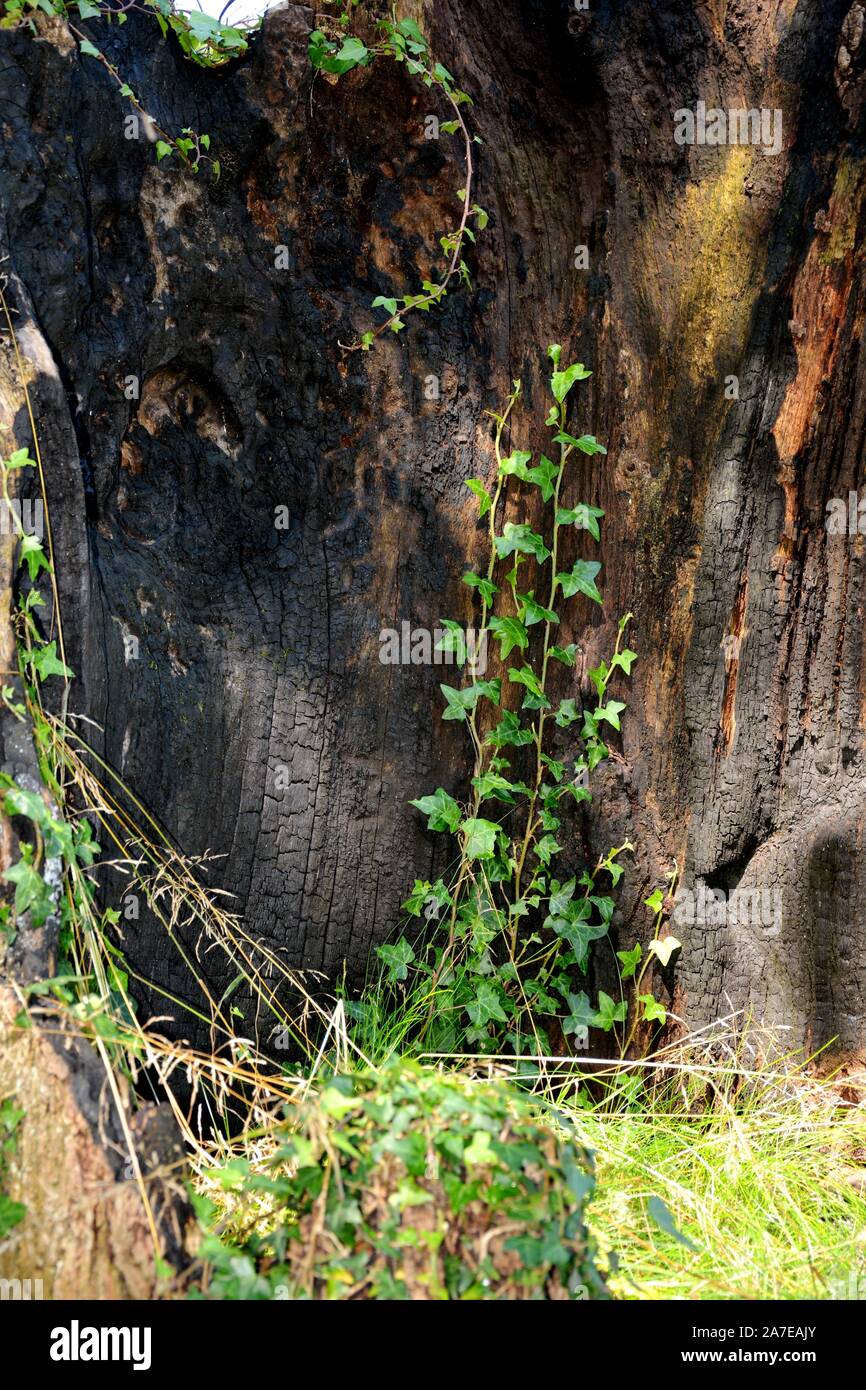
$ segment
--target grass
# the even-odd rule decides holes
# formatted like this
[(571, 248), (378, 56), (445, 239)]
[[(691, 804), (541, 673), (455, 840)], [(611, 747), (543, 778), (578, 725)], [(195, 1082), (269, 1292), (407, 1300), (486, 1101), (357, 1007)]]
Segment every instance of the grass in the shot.
[[(866, 1069), (854, 1085), (816, 1077), (801, 1065), (764, 1065), (736, 1083), (729, 1069), (718, 1063), (697, 1074), (685, 1064), (676, 1085), (654, 1096), (648, 1089), (642, 1107), (613, 1114), (605, 1102), (580, 1111), (578, 1132), (596, 1154), (599, 1193), (590, 1210), (590, 1224), (604, 1252), (617, 1252), (609, 1286), (618, 1298), (645, 1300), (866, 1298)], [(677, 1236), (661, 1229), (648, 1211), (652, 1197), (661, 1197), (673, 1218)]]

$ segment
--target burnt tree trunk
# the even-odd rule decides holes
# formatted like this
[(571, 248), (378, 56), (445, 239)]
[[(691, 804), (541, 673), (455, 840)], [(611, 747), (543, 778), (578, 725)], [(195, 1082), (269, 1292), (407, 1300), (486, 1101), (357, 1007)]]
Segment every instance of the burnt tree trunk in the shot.
[[(619, 614), (633, 609), (634, 670), (619, 756), (598, 772), (592, 818), (572, 830), (592, 852), (628, 836), (636, 845), (615, 924), (625, 946), (648, 925), (641, 901), (678, 859), (687, 888), (763, 888), (781, 895), (782, 920), (674, 928), (682, 941), (676, 1009), (696, 1025), (738, 1006), (793, 1029), (792, 1041), (865, 1043), (863, 538), (828, 533), (827, 502), (860, 488), (866, 414), (862, 225), (866, 56), (862, 6), (845, 0), (594, 0), (580, 13), (564, 0), (431, 0), (411, 5), (439, 59), (475, 97), (479, 201), (492, 216), (473, 256), (474, 284), (367, 355), (338, 349), (371, 325), (371, 296), (414, 290), (453, 218), (461, 175), (454, 141), (424, 139), (435, 97), (387, 61), (332, 82), (312, 77), (305, 48), (313, 11), (290, 4), (273, 12), (246, 57), (222, 71), (198, 71), (143, 18), (97, 38), (163, 127), (207, 130), (224, 169), (219, 184), (156, 164), (146, 140), (125, 139), (126, 102), (60, 24), (0, 37), (0, 233), (23, 342), (33, 365), (76, 683), (72, 705), (105, 728), (102, 751), (187, 852), (224, 854), (214, 877), (235, 895), (248, 927), (298, 966), (361, 977), (370, 947), (393, 930), (413, 876), (435, 876), (443, 853), (406, 802), (437, 785), (465, 794), (468, 765), (459, 727), (441, 722), (437, 668), (380, 663), (380, 629), (470, 614), (461, 572), (481, 554), (475, 503), (463, 482), (492, 472), (488, 411), (521, 376), (526, 395), (512, 443), (538, 451), (545, 439), (545, 345), (554, 340), (594, 370), (573, 411), (610, 449), (582, 466), (581, 499), (603, 507), (603, 612), (577, 602), (567, 610), (582, 661), (563, 677), (562, 695), (580, 693), (585, 670), (610, 649)], [(782, 146), (677, 144), (674, 113), (697, 106), (781, 110)], [(161, 988), (199, 1002), (178, 960), (146, 921), (125, 948)], [(275, 529), (275, 508), (288, 507), (290, 530)], [(425, 398), (430, 373), (442, 383), (438, 401)], [(123, 394), (127, 377), (140, 379), (139, 400)]]

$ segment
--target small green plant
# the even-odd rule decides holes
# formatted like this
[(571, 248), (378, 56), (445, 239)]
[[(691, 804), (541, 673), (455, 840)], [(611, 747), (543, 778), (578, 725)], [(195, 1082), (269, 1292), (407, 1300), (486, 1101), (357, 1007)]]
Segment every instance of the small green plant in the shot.
[[(505, 456), (502, 438), (522, 389), (517, 381), (502, 413), (494, 414), (496, 471), (491, 491), (481, 479), (469, 479), (487, 535), (488, 560), (483, 572), (463, 575), (480, 610), (476, 630), (498, 642), (503, 675), (481, 680), (462, 623), (443, 619), (440, 647), (468, 669), (469, 683), (460, 688), (442, 684), (446, 718), (465, 725), (472, 755), (471, 798), (464, 806), (442, 787), (412, 802), (426, 817), (429, 831), (456, 836), (460, 862), (450, 883), (417, 881), (404, 906), (413, 917), (438, 917), (443, 923), (421, 957), (406, 936), (377, 949), (389, 985), (400, 986), (411, 968), (428, 976), (430, 1004), (424, 1035), (430, 1047), (454, 1048), (456, 1023), (464, 1042), (483, 1051), (549, 1052), (551, 1025), (564, 1041), (593, 1027), (609, 1032), (626, 1018), (628, 1004), (601, 993), (594, 1007), (580, 982), (586, 974), (591, 944), (607, 934), (615, 906), (611, 892), (624, 872), (619, 858), (632, 847), (627, 842), (570, 871), (558, 869), (563, 804), (590, 802), (589, 777), (609, 752), (603, 729), (619, 730), (624, 704), (608, 691), (615, 674), (629, 675), (637, 655), (623, 641), (631, 614), (620, 619), (613, 653), (588, 673), (596, 698), (582, 709), (573, 695), (552, 703), (553, 668), (575, 666), (576, 646), (556, 643), (560, 603), (579, 595), (600, 605), (599, 561), (577, 558), (568, 570), (560, 567), (563, 533), (578, 530), (598, 542), (602, 509), (565, 498), (572, 489), (569, 466), (573, 459), (607, 452), (592, 434), (571, 434), (567, 421), (570, 392), (591, 374), (580, 362), (562, 368), (560, 346), (552, 345), (548, 424), (557, 461), (516, 448)], [(525, 522), (503, 521), (511, 488), (530, 488), (550, 516), (544, 535)], [(548, 737), (554, 728), (570, 737), (571, 749), (555, 756)], [(516, 688), (520, 708), (506, 708), (507, 692)]]
[(502, 1081), (492, 1084), (397, 1062), (381, 1071), (336, 1075), (297, 1113), (262, 1171), (243, 1158), (231, 1161), (214, 1174), (227, 1191), (270, 1203), (267, 1229), (239, 1249), (208, 1236), (200, 1255), (212, 1266), (211, 1296), (303, 1299), (380, 1300), (581, 1299), (607, 1297), (585, 1226), (585, 1210), (594, 1190), (591, 1159), (584, 1148), (545, 1124), (536, 1107)]
[[(650, 1025), (664, 1025), (667, 1019), (667, 1011), (651, 992), (641, 992), (648, 973), (655, 963), (666, 968), (674, 952), (682, 948), (679, 940), (671, 934), (661, 937), (666, 905), (665, 894), (658, 887), (644, 902), (653, 914), (653, 931), (645, 957), (639, 941), (630, 949), (616, 952), (621, 986), (632, 979), (633, 1008), (630, 1028), (624, 1029), (620, 1044), (620, 1054), (623, 1058), (627, 1055), (641, 1024)], [(668, 896), (673, 899), (678, 878), (677, 865), (668, 875)]]
[[(339, 345), (346, 351), (368, 351), (376, 340), (387, 332), (399, 333), (404, 329), (406, 316), (416, 310), (427, 312), (446, 297), (449, 284), (456, 279), (471, 288), (470, 272), (464, 257), (464, 243), (475, 243), (476, 233), (487, 226), (489, 214), (472, 199), (474, 171), (472, 147), (479, 137), (470, 135), (462, 110), (473, 103), (470, 95), (458, 88), (452, 74), (431, 56), (428, 44), (416, 22), (409, 18), (397, 19), (396, 8), (390, 17), (376, 21), (377, 40), (366, 43), (356, 36), (341, 32), (337, 38), (318, 28), (309, 35), (309, 57), (314, 69), (339, 77), (356, 68), (369, 66), (376, 58), (389, 57), (419, 78), (425, 86), (439, 90), (453, 111), (453, 119), (439, 124), (439, 132), (462, 137), (464, 152), (464, 183), (457, 195), (462, 207), (459, 223), (440, 237), (440, 244), (446, 263), (438, 280), (424, 279), (420, 292), (403, 296), (377, 296), (372, 302), (372, 309), (383, 308), (388, 316), (376, 329), (365, 332), (357, 342)], [(344, 32), (350, 20), (351, 5), (343, 5), (337, 22)]]
[(156, 134), (155, 153), (159, 162), (173, 155), (194, 174), (206, 163), (216, 180), (221, 173), (220, 161), (210, 155), (210, 137), (186, 126), (177, 137), (164, 129), (147, 111), (139, 98), (114, 65), (79, 25), (80, 21), (98, 20), (110, 25), (124, 25), (130, 12), (147, 14), (156, 20), (164, 37), (170, 32), (175, 36), (185, 56), (200, 66), (217, 67), (246, 52), (248, 25), (242, 28), (225, 24), (197, 9), (187, 12), (176, 9), (172, 0), (53, 0), (3, 0), (3, 16), (0, 20), (0, 29), (28, 29), (36, 34), (39, 14), (64, 20), (78, 44), (81, 53), (97, 60), (115, 82), (122, 97), (128, 100), (137, 114)]

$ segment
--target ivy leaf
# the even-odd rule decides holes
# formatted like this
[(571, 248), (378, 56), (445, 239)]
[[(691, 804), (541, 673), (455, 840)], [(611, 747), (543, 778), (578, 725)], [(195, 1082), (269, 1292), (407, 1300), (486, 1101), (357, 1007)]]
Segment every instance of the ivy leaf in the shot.
[(577, 528), (588, 531), (596, 541), (600, 541), (599, 519), (603, 518), (605, 514), (604, 510), (579, 503), (572, 509), (558, 508), (555, 521), (559, 525), (573, 525)]
[(526, 470), (526, 480), (540, 488), (544, 502), (548, 501), (553, 497), (555, 489), (555, 483), (559, 473), (559, 467), (543, 454), (537, 467)]
[(572, 668), (575, 664), (575, 660), (577, 649), (577, 644), (572, 643), (565, 647), (554, 646), (549, 649), (549, 656)]
[(523, 618), (527, 627), (541, 621), (558, 624), (560, 619), (555, 612), (539, 603), (534, 596), (534, 590), (526, 594), (517, 594), (516, 598), (523, 608)]
[(637, 658), (637, 653), (636, 653), (627, 648), (622, 651), (614, 654), (611, 661), (611, 671), (619, 666), (625, 672), (626, 676), (630, 676), (631, 666)]
[(518, 619), (513, 617), (500, 618), (492, 617), (488, 625), (489, 629), (500, 643), (500, 653), (503, 660), (507, 658), (515, 646), (524, 651), (529, 645), (529, 638), (525, 624)]
[(588, 455), (608, 453), (606, 448), (602, 445), (591, 435), (576, 437), (564, 431), (554, 436), (554, 442), (570, 446), (578, 449)]
[(432, 794), (409, 802), (428, 816), (427, 829), (439, 832), (446, 831), (456, 832), (460, 822), (461, 814), (458, 803), (441, 787)]
[(572, 878), (560, 886), (556, 879), (551, 885), (552, 890), (549, 900), (550, 913), (554, 916), (562, 916), (567, 912), (569, 904), (573, 898), (576, 886), (576, 879)]
[(35, 468), (36, 464), (34, 460), (30, 458), (27, 447), (13, 451), (5, 463), (5, 467), (7, 471), (15, 471), (26, 467)]
[(501, 829), (497, 824), (481, 818), (470, 818), (463, 821), (460, 827), (465, 836), (464, 851), (467, 859), (488, 859), (494, 857), (497, 835)]
[(374, 298), (371, 305), (372, 308), (382, 307), (386, 309), (389, 315), (397, 314), (398, 302), (396, 298), (380, 296)]
[(527, 470), (526, 466), (532, 456), (530, 452), (515, 450), (506, 458), (502, 460), (499, 469), (499, 477), (516, 476), (523, 481), (527, 481)]
[(29, 653), (28, 660), (41, 681), (53, 675), (57, 675), (72, 678), (73, 672), (62, 662), (56, 656), (56, 641), (50, 643), (34, 649)]
[(166, 156), (171, 154), (172, 148), (170, 144), (162, 140), (157, 140), (155, 149), (156, 151), (157, 162), (160, 162)]
[(488, 981), (484, 981), (479, 984), (474, 1001), (467, 1005), (467, 1011), (472, 1022), (479, 1028), (484, 1028), (490, 1021), (507, 1022), (507, 1016), (503, 1009), (499, 993), (494, 985)]
[(531, 730), (521, 728), (518, 715), (511, 711), (503, 711), (502, 717), (499, 724), (487, 735), (486, 743), (495, 748), (506, 746), (523, 746), (532, 742), (534, 737)]
[(648, 898), (644, 900), (644, 904), (649, 907), (653, 914), (657, 914), (662, 908), (664, 904), (664, 896), (661, 889), (657, 888)]
[(565, 771), (565, 766), (564, 762), (558, 761), (547, 754), (541, 753), (541, 759), (543, 764), (547, 767), (556, 783), (560, 783)]
[[(347, 35), (338, 51), (336, 44), (328, 41), (322, 31), (316, 30), (310, 33), (308, 51), (311, 64), (314, 68), (340, 75), (359, 65), (365, 65), (369, 57), (369, 53), (365, 46), (355, 37)], [(191, 23), (197, 12), (193, 11), (188, 17)]]
[[(451, 896), (441, 878), (433, 886), (429, 882), (416, 879), (410, 896), (401, 904), (402, 910), (406, 911), (415, 917), (419, 917), (423, 908), (427, 908), (425, 916), (437, 915), (442, 908), (451, 905)], [(438, 911), (434, 914), (430, 910), (434, 905), (438, 905)]]
[(514, 683), (522, 684), (526, 689), (527, 693), (523, 702), (523, 708), (528, 709), (550, 708), (550, 703), (545, 694), (536, 675), (528, 665), (524, 665), (520, 669), (509, 669), (509, 680)]
[(555, 724), (561, 728), (567, 728), (580, 718), (580, 712), (577, 710), (574, 698), (569, 697), (561, 701), (555, 719)]
[(628, 951), (618, 951), (616, 954), (622, 965), (621, 977), (623, 981), (633, 977), (642, 955), (642, 949), (640, 943), (636, 943), (632, 950)]
[(20, 557), (21, 563), (26, 563), (30, 582), (34, 582), (41, 568), (50, 572), (50, 566), (40, 540), (35, 535), (26, 534), (20, 538)]
[(601, 605), (602, 597), (594, 581), (601, 568), (601, 563), (593, 561), (577, 560), (570, 573), (557, 575), (557, 582), (561, 585), (565, 597), (568, 598), (579, 592)]
[(670, 935), (662, 940), (653, 940), (648, 947), (648, 953), (655, 954), (663, 967), (667, 966), (674, 951), (681, 949), (681, 943), (675, 936)]
[(480, 697), (485, 696), (498, 706), (501, 696), (501, 678), (478, 682), (462, 691), (441, 683), (440, 688), (446, 699), (446, 707), (442, 719), (466, 721), (469, 711), (473, 711)]
[(101, 59), (101, 55), (98, 49), (88, 39), (83, 39), (79, 41), (80, 51), (86, 55)]
[(480, 576), (473, 572), (467, 572), (463, 577), (462, 582), (471, 588), (477, 588), (488, 607), (492, 606), (495, 594), (499, 592), (498, 586), (485, 577)]
[(551, 552), (547, 548), (542, 537), (526, 524), (518, 524), (507, 522), (504, 527), (502, 535), (495, 537), (494, 543), (499, 558), (504, 558), (516, 551), (520, 553), (534, 555), (539, 564), (544, 563), (549, 557)]
[(529, 788), (524, 783), (513, 783), (497, 772), (489, 770), (483, 774), (472, 779), (472, 785), (479, 793), (481, 799), (497, 798), (509, 804), (514, 804), (514, 794), (531, 795)]
[(667, 1015), (664, 1007), (656, 1000), (652, 994), (640, 995), (639, 1000), (644, 1006), (644, 1021), (657, 1021), (663, 1024), (666, 1022)]
[(392, 984), (408, 979), (408, 967), (415, 959), (415, 953), (409, 942), (402, 936), (396, 944), (387, 944), (376, 947), (376, 954), (386, 967), (388, 972), (387, 983)]
[(539, 859), (545, 866), (549, 865), (552, 856), (561, 851), (561, 847), (552, 835), (547, 834), (539, 841), (534, 846), (535, 853)]
[(569, 1034), (591, 1026), (594, 1015), (588, 996), (584, 991), (577, 994), (569, 992), (566, 997), (567, 1005), (569, 1012), (562, 1025), (564, 1033)]
[(548, 917), (545, 922), (545, 928), (550, 928), (568, 944), (574, 953), (576, 965), (585, 974), (591, 942), (605, 936), (608, 930), (607, 924), (591, 925), (586, 920), (591, 910), (590, 905), (582, 900), (567, 914), (561, 917)]
[(621, 728), (619, 716), (626, 707), (625, 703), (614, 700), (610, 700), (605, 706), (596, 708), (593, 713), (596, 720), (604, 720), (617, 730)]
[(3, 875), (4, 880), (15, 884), (15, 911), (18, 919), (29, 911), (32, 925), (36, 927), (43, 926), (48, 917), (52, 906), (50, 889), (39, 874), (26, 859), (22, 859), (7, 869)]
[(592, 1026), (600, 1028), (607, 1033), (611, 1030), (615, 1022), (623, 1022), (627, 1015), (627, 1002), (623, 1000), (616, 1004), (610, 996), (603, 991), (599, 991), (597, 1012), (593, 1015)]
[(480, 506), (479, 517), (483, 518), (491, 508), (492, 502), (491, 496), (482, 482), (478, 479), (473, 478), (466, 481), (466, 485), (479, 500)]
[(556, 400), (560, 403), (564, 401), (575, 382), (587, 379), (592, 374), (581, 363), (574, 363), (562, 371), (554, 371), (550, 383), (552, 392)]
[(525, 985), (525, 992), (528, 998), (532, 1000), (533, 1007), (543, 1014), (555, 1015), (561, 1010), (558, 1000), (548, 992), (537, 979), (529, 979)]
[(463, 666), (467, 661), (467, 648), (466, 635), (462, 626), (454, 620), (442, 619), (439, 626), (445, 630), (436, 643), (435, 650), (445, 652), (453, 652), (456, 656), (456, 665)]

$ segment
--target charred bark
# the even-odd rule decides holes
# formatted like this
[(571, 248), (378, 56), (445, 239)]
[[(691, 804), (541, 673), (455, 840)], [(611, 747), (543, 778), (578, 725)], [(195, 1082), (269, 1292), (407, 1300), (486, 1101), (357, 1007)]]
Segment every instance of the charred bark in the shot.
[[(542, 445), (544, 346), (556, 340), (595, 371), (580, 401), (580, 423), (608, 444), (608, 459), (586, 464), (579, 492), (605, 511), (602, 615), (574, 607), (570, 634), (584, 654), (561, 693), (577, 693), (626, 609), (634, 610), (635, 667), (620, 754), (598, 776), (592, 819), (574, 829), (591, 851), (628, 836), (638, 846), (616, 921), (624, 945), (645, 929), (643, 899), (677, 858), (689, 889), (763, 889), (780, 894), (781, 920), (679, 925), (678, 1010), (697, 1024), (744, 1005), (803, 1040), (865, 1043), (863, 537), (830, 534), (826, 503), (860, 487), (866, 391), (863, 361), (864, 10), (843, 0), (752, 0), (561, 3), (440, 0), (416, 9), (438, 57), (476, 98), (472, 126), (481, 136), (478, 199), (492, 214), (473, 265), (476, 285), (366, 356), (337, 348), (368, 327), (371, 296), (414, 289), (452, 215), (460, 173), (448, 142), (423, 138), (432, 96), (386, 63), (331, 83), (312, 79), (305, 48), (313, 12), (290, 4), (272, 13), (247, 56), (226, 71), (197, 71), (138, 18), (99, 40), (162, 125), (207, 130), (224, 168), (219, 184), (156, 166), (145, 141), (124, 140), (124, 107), (104, 71), (78, 53), (61, 27), (0, 38), (2, 238), (22, 329), (40, 374), (36, 393), (58, 529), (62, 597), (74, 624), (75, 708), (103, 725), (103, 752), (187, 852), (225, 855), (217, 874), (255, 934), (283, 949), (291, 965), (361, 976), (370, 947), (393, 929), (411, 878), (438, 873), (441, 853), (406, 806), (419, 789), (466, 790), (461, 734), (439, 720), (438, 669), (379, 663), (379, 630), (468, 612), (460, 575), (479, 547), (465, 478), (490, 474), (489, 410), (521, 376), (527, 408), (514, 443)], [(676, 143), (675, 112), (698, 104), (781, 112), (781, 148)], [(125, 948), (162, 989), (192, 998), (190, 978), (145, 920)], [(429, 373), (442, 383), (438, 402), (424, 399)], [(275, 508), (285, 506), (291, 529), (274, 529)], [(123, 395), (129, 376), (141, 382), (137, 401)]]

